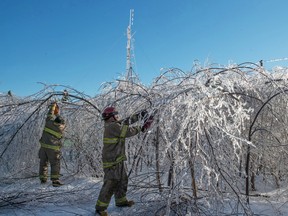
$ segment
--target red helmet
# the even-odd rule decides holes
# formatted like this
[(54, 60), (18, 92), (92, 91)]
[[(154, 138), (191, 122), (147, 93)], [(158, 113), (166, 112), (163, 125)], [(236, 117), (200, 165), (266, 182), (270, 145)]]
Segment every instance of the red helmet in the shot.
[(118, 111), (116, 111), (115, 107), (106, 107), (102, 113), (102, 117), (105, 121), (106, 120), (113, 116), (118, 114)]

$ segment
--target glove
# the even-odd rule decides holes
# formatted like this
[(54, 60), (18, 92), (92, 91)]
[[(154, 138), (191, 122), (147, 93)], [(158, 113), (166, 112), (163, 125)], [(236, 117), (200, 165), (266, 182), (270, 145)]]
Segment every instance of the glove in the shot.
[(59, 113), (59, 107), (57, 103), (56, 102), (50, 105), (49, 114), (54, 115), (58, 115)]
[(59, 115), (60, 111), (58, 104), (56, 102), (56, 105), (54, 111), (54, 115)]
[(147, 110), (144, 110), (140, 112), (141, 119), (145, 118), (148, 114)]
[(145, 122), (142, 127), (141, 130), (143, 132), (147, 131), (151, 126), (153, 122), (153, 116), (150, 116)]

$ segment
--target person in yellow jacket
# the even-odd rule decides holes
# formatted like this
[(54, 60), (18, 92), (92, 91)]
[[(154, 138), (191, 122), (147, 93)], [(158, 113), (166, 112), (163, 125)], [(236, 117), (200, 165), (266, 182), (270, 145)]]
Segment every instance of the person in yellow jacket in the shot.
[(102, 187), (95, 207), (96, 213), (102, 216), (108, 216), (107, 210), (112, 196), (114, 195), (115, 201), (117, 207), (131, 207), (135, 202), (131, 200), (127, 200), (126, 195), (128, 184), (128, 178), (126, 168), (123, 162), (126, 160), (125, 149), (125, 138), (133, 136), (137, 134), (141, 131), (144, 132), (151, 126), (153, 119), (149, 117), (145, 122), (143, 126), (128, 126), (134, 123), (139, 120), (138, 119), (147, 115), (147, 111), (145, 110), (128, 118), (124, 120), (118, 120), (118, 113), (115, 107), (108, 107), (103, 110), (102, 117), (104, 121), (104, 128), (103, 143), (102, 158), (104, 173), (104, 183)]
[(40, 142), (41, 146), (39, 152), (40, 163), (39, 170), (39, 176), (41, 183), (46, 183), (48, 176), (48, 165), (50, 161), (50, 178), (54, 187), (58, 187), (64, 185), (59, 181), (60, 175), (60, 163), (61, 151), (60, 151), (62, 144), (61, 140), (65, 127), (65, 122), (63, 118), (59, 115), (60, 113), (58, 103), (54, 103), (49, 106), (49, 110), (46, 119), (45, 125)]

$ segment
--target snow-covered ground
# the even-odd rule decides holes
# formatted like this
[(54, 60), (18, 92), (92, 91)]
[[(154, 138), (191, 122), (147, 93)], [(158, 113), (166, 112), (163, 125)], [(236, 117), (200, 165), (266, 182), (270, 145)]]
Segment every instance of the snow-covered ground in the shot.
[[(1, 198), (0, 205), (0, 215), (15, 215), (20, 216), (24, 215), (47, 216), (59, 216), (80, 215), (87, 216), (96, 214), (94, 208), (102, 183), (99, 179), (84, 177), (69, 177), (64, 179), (65, 185), (61, 187), (52, 187), (51, 182), (44, 184), (40, 184), (37, 178), (20, 179), (12, 182), (2, 181), (0, 185)], [(288, 215), (288, 195), (287, 188), (284, 189), (273, 191), (262, 196), (251, 197), (250, 202), (250, 206), (254, 215)], [(109, 214), (113, 216), (122, 215), (139, 215), (143, 216), (156, 215), (156, 213), (157, 207), (158, 209), (164, 204), (159, 201), (157, 204), (157, 194), (150, 193), (151, 200), (149, 201), (143, 199), (143, 193), (138, 190), (132, 190), (131, 186), (127, 196), (134, 199), (136, 203), (132, 208), (116, 208), (113, 197), (108, 209)], [(185, 216), (194, 215), (193, 213), (189, 213)], [(155, 201), (153, 202), (153, 196), (155, 196)], [(166, 215), (164, 214), (157, 214), (158, 215)]]
[[(7, 206), (0, 208), (0, 214), (3, 215), (56, 215), (94, 215), (95, 209), (95, 205), (101, 185), (101, 183), (97, 179), (89, 178), (71, 178), (65, 179), (65, 185), (61, 187), (52, 187), (51, 182), (42, 185), (36, 178), (32, 179), (18, 180), (17, 182), (9, 183), (1, 183), (1, 191), (2, 197), (6, 198), (6, 202)], [(113, 200), (108, 208), (112, 215), (123, 215), (123, 209), (116, 209)], [(2, 199), (2, 205), (5, 205), (3, 198)]]
[[(60, 187), (53, 187), (50, 181), (45, 184), (41, 184), (37, 178), (31, 178), (23, 179), (11, 182), (0, 182), (0, 188), (1, 197), (0, 204), (0, 215), (15, 215), (20, 216), (25, 215), (58, 216), (80, 215), (95, 215), (95, 204), (103, 182), (98, 180), (100, 179), (84, 177), (71, 177), (64, 179), (65, 186)], [(147, 212), (147, 202), (144, 208), (140, 207), (144, 204), (139, 202), (139, 194), (133, 194), (128, 192), (127, 197), (133, 198), (137, 204), (132, 208), (117, 208), (112, 197), (112, 199), (108, 209), (109, 215), (154, 215), (152, 213)]]

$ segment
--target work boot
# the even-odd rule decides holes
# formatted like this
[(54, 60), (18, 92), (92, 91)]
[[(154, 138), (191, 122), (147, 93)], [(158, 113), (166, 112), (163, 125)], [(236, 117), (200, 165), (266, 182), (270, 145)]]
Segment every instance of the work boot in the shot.
[(65, 185), (59, 181), (61, 180), (52, 180), (52, 186), (55, 187), (59, 187)]
[(47, 181), (47, 179), (40, 179), (41, 184), (45, 184)]
[(109, 216), (107, 211), (105, 210), (96, 210), (96, 215), (105, 216)]
[(136, 203), (132, 200), (129, 201), (127, 200), (124, 202), (116, 204), (117, 207), (130, 207), (134, 205)]

